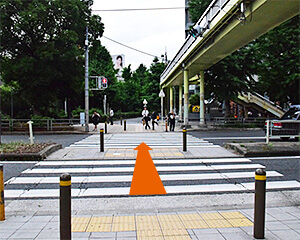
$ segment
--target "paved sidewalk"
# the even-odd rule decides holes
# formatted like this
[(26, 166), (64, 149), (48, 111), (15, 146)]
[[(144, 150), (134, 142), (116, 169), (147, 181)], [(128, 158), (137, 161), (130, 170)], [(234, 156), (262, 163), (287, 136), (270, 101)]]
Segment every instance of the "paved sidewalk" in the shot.
[[(237, 210), (205, 211), (160, 213), (128, 214), (85, 215), (72, 217), (72, 239), (104, 239), (108, 240), (112, 239), (116, 240), (151, 239), (201, 239), (244, 240), (253, 239), (253, 209), (241, 209)], [(19, 216), (10, 216), (4, 221), (0, 222), (0, 239), (48, 239), (50, 240), (59, 239), (59, 233), (60, 229), (59, 216), (55, 215), (47, 215), (39, 216), (26, 214)], [(293, 240), (300, 239), (300, 207), (282, 207), (280, 208), (267, 208), (266, 212), (265, 239), (289, 239)]]

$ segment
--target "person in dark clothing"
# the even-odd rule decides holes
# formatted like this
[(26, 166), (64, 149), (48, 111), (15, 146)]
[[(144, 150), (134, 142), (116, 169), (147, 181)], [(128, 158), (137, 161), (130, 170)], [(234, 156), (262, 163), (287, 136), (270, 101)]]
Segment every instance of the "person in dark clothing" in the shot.
[(95, 111), (92, 116), (92, 123), (94, 124), (94, 128), (93, 131), (96, 131), (97, 129), (97, 125), (99, 124), (100, 120), (100, 115)]
[(151, 116), (152, 122), (152, 130), (156, 130), (154, 128), (154, 124), (158, 125), (157, 120), (157, 115), (154, 111)]
[(175, 127), (175, 115), (173, 110), (171, 110), (171, 111), (168, 115), (168, 120), (170, 128), (170, 131), (174, 131)]

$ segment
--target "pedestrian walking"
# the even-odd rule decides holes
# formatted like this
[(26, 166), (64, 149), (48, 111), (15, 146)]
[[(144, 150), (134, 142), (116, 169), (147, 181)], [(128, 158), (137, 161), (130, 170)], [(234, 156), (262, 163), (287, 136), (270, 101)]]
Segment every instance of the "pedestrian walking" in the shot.
[(151, 128), (149, 125), (149, 120), (150, 120), (149, 116), (149, 112), (145, 106), (143, 112), (142, 110), (143, 121), (145, 121), (145, 127), (146, 131), (148, 126), (150, 130)]
[(152, 120), (152, 130), (155, 130), (154, 126), (155, 124), (158, 125), (157, 118), (158, 114), (157, 116), (156, 112), (152, 112), (151, 118)]
[(114, 112), (112, 108), (110, 108), (109, 119), (109, 120), (111, 124), (112, 126), (113, 124), (113, 120)]
[(92, 123), (94, 124), (94, 128), (93, 131), (96, 131), (97, 129), (97, 125), (99, 124), (100, 120), (100, 116), (95, 110), (92, 116)]
[(171, 111), (168, 115), (168, 120), (170, 128), (170, 131), (174, 131), (175, 127), (175, 115), (173, 110), (171, 110)]

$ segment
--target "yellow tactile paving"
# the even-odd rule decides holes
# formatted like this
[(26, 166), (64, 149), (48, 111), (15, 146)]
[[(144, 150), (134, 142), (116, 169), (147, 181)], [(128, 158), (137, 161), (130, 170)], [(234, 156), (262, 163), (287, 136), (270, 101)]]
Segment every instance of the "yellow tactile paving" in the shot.
[(129, 223), (123, 222), (121, 223), (114, 223), (112, 226), (112, 227), (111, 231), (114, 232), (130, 231), (134, 231), (136, 230), (135, 223)]
[(150, 237), (163, 237), (162, 231), (159, 229), (153, 229), (151, 230), (137, 230), (137, 236), (139, 240), (139, 238)]
[(154, 236), (148, 237), (150, 236), (143, 236), (145, 237), (138, 236), (137, 239), (140, 240), (165, 240), (163, 236)]
[(159, 222), (180, 222), (180, 217), (179, 219), (178, 215), (174, 214), (170, 215), (157, 215), (157, 219), (158, 217)]
[(165, 235), (164, 240), (191, 240), (191, 239), (188, 235), (184, 235), (182, 236), (166, 236)]
[(92, 217), (90, 221), (91, 224), (97, 223), (98, 224), (111, 224), (112, 222), (113, 217), (111, 216), (105, 216), (101, 217)]
[(125, 222), (130, 223), (135, 223), (135, 216), (114, 216), (113, 221), (113, 223), (121, 223)]
[(224, 228), (248, 226), (253, 226), (253, 223), (241, 213), (237, 211), (226, 212), (216, 212), (185, 214), (166, 214), (148, 215), (114, 216), (92, 217), (76, 217), (72, 218), (72, 232), (109, 232), (136, 231), (139, 240), (149, 239), (153, 240), (158, 239), (190, 239), (188, 235), (187, 229), (208, 228)]
[(88, 227), (86, 231), (87, 232), (110, 232), (111, 230), (111, 224), (95, 223), (96, 224), (90, 223), (88, 226)]
[(186, 229), (196, 229), (205, 228), (209, 228), (209, 227), (205, 221), (203, 220), (200, 220), (196, 221), (183, 221), (183, 223)]
[(224, 218), (229, 219), (244, 218), (244, 215), (237, 211), (233, 212), (219, 212)]
[(92, 218), (86, 217), (74, 217), (76, 218), (72, 218), (71, 225), (71, 231), (76, 232), (85, 232), (89, 223), (91, 219)]
[(157, 222), (158, 224), (158, 220), (156, 216), (157, 215), (138, 215), (136, 216), (136, 220), (137, 224), (139, 222)]
[(179, 156), (180, 157), (185, 156), (183, 154), (179, 152), (175, 152), (174, 155), (175, 156)]
[(136, 224), (137, 230), (148, 230), (146, 229), (153, 230), (159, 230), (160, 228), (160, 226), (158, 222), (137, 222)]
[(227, 220), (223, 219), (224, 220), (220, 219), (214, 219), (212, 220), (205, 220), (205, 221), (211, 229), (212, 228), (229, 228), (233, 227)]
[(110, 153), (106, 153), (105, 156), (106, 158), (110, 158), (114, 157), (114, 155)]
[(245, 218), (235, 219), (227, 219), (228, 222), (234, 227), (240, 227), (249, 226), (253, 226), (253, 223), (251, 221), (244, 217)]
[(183, 222), (179, 222), (173, 221), (175, 222), (170, 222), (162, 221), (164, 222), (160, 222), (161, 229), (185, 229), (185, 226), (181, 223)]
[(187, 229), (163, 229), (162, 231), (164, 236), (184, 236), (189, 235), (187, 231), (185, 230)]
[(200, 216), (199, 214), (180, 214), (178, 215), (182, 221), (201, 221), (203, 220)]
[(110, 232), (111, 230), (112, 218), (114, 217), (110, 216), (108, 217), (92, 217), (90, 221), (90, 223), (87, 228), (86, 232)]
[(135, 217), (133, 216), (115, 216), (113, 219), (112, 231), (114, 232), (123, 231), (134, 231), (136, 230), (135, 221)]
[(201, 213), (199, 214), (205, 221), (208, 220), (216, 220), (221, 219), (219, 220), (224, 220), (224, 217), (218, 213)]

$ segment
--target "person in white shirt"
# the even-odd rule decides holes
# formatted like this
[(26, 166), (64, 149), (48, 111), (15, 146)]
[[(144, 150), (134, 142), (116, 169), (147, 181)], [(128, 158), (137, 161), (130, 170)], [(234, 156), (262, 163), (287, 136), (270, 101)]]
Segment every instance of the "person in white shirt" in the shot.
[(148, 126), (150, 130), (151, 129), (149, 125), (149, 112), (145, 106), (144, 109), (142, 112), (143, 119), (145, 122), (145, 127), (146, 131)]
[(113, 120), (114, 112), (112, 108), (110, 108), (109, 119), (109, 120), (111, 124), (112, 126), (113, 124)]

